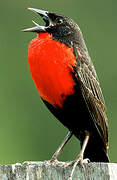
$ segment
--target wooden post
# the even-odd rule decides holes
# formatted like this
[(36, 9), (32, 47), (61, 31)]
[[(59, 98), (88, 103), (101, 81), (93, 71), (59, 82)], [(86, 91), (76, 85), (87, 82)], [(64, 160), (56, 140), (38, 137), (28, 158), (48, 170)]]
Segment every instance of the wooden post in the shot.
[[(17, 163), (12, 165), (0, 165), (0, 180), (67, 180), (70, 174), (72, 167), (72, 165), (66, 166), (67, 163), (63, 162), (57, 162), (53, 164), (52, 165), (49, 161), (46, 161), (42, 162), (33, 162), (33, 164), (27, 163), (29, 164), (24, 163), (24, 164)], [(76, 168), (73, 176), (73, 180), (117, 180), (117, 164), (113, 163), (87, 163), (89, 164), (84, 164), (84, 170), (79, 164)]]

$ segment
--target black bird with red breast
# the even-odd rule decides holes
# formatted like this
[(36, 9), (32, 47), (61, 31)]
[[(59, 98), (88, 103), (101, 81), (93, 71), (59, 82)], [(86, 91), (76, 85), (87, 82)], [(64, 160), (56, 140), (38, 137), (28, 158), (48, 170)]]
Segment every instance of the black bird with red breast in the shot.
[(83, 163), (83, 159), (87, 158), (92, 162), (109, 162), (107, 153), (108, 145), (108, 122), (106, 112), (105, 104), (101, 89), (97, 75), (86, 46), (84, 41), (83, 36), (79, 27), (71, 18), (59, 14), (41, 10), (33, 8), (28, 9), (40, 15), (43, 19), (45, 23), (45, 26), (41, 26), (33, 21), (36, 26), (31, 28), (25, 29), (24, 32), (33, 32), (37, 33), (37, 37), (32, 40), (29, 46), (28, 53), (28, 60), (31, 74), (38, 91), (43, 101), (49, 109), (62, 124), (68, 128), (69, 132), (61, 145), (55, 153), (52, 158), (51, 162), (55, 161), (61, 151), (73, 134), (80, 140), (81, 147), (81, 151), (76, 160), (74, 164), (74, 169), (78, 162)]

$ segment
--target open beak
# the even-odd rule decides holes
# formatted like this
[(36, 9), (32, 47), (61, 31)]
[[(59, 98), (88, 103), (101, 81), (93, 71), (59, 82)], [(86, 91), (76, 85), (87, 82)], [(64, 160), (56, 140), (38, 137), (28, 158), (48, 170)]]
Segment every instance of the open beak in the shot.
[(45, 23), (45, 26), (41, 26), (35, 22), (33, 20), (33, 23), (37, 26), (34, 27), (22, 30), (24, 32), (34, 32), (38, 33), (41, 32), (46, 32), (46, 30), (52, 23), (52, 22), (48, 15), (50, 13), (47, 11), (41, 10), (34, 8), (27, 8), (30, 10), (36, 13), (37, 14), (39, 14), (43, 19)]

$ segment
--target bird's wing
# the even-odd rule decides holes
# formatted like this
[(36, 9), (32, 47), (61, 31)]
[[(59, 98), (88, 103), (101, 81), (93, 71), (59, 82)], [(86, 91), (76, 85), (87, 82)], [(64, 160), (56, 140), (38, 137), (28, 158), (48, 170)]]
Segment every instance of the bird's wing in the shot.
[(76, 69), (76, 74), (77, 82), (78, 82), (83, 96), (86, 103), (88, 109), (93, 120), (95, 126), (100, 136), (104, 143), (106, 149), (108, 145), (108, 123), (106, 113), (105, 105), (104, 100), (99, 82), (97, 77), (96, 72), (89, 56), (88, 53), (84, 56), (81, 54), (80, 50), (76, 48), (74, 51), (77, 61), (78, 65)]

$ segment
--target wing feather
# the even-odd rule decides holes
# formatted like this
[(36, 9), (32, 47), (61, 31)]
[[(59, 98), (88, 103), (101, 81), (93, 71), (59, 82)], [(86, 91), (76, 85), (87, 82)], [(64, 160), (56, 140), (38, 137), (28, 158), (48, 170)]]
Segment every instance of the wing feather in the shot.
[(86, 56), (83, 57), (82, 53), (78, 50), (80, 49), (76, 49), (75, 52), (76, 57), (78, 64), (77, 71), (76, 69), (76, 74), (78, 81), (82, 93), (88, 109), (92, 118), (96, 128), (98, 132), (104, 143), (106, 149), (107, 149), (108, 143), (108, 122), (106, 114), (105, 104), (103, 96), (99, 82), (95, 69), (93, 65), (89, 56), (90, 55)]

